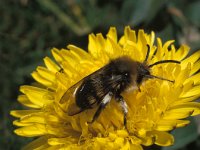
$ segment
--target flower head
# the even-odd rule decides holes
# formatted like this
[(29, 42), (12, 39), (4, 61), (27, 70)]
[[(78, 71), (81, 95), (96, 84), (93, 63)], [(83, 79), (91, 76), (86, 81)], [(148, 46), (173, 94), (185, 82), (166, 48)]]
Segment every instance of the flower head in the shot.
[[(142, 150), (142, 145), (147, 146), (154, 144), (162, 146), (168, 146), (174, 144), (174, 137), (168, 132), (176, 128), (183, 127), (190, 123), (186, 117), (200, 114), (200, 104), (193, 101), (200, 96), (200, 73), (198, 73), (200, 66), (200, 51), (186, 58), (189, 51), (189, 46), (183, 45), (177, 50), (173, 44), (174, 41), (167, 41), (164, 45), (159, 37), (154, 45), (155, 36), (153, 32), (146, 34), (143, 30), (139, 30), (137, 34), (129, 27), (125, 27), (124, 34), (118, 41), (117, 33), (115, 27), (110, 29), (105, 39), (102, 34), (94, 34), (89, 35), (89, 39), (88, 52), (73, 45), (68, 45), (67, 49), (63, 49), (59, 50), (55, 48), (51, 49), (55, 62), (48, 57), (44, 58), (45, 67), (40, 66), (31, 74), (36, 81), (36, 84), (30, 86), (26, 85), (20, 87), (20, 91), (24, 94), (18, 96), (18, 101), (28, 108), (25, 110), (12, 110), (10, 114), (18, 118), (18, 120), (13, 121), (14, 125), (21, 127), (13, 131), (18, 135), (28, 137), (39, 137), (24, 148), (31, 149), (37, 148), (42, 149), (46, 148), (55, 149), (124, 149)], [(123, 114), (118, 104), (112, 100), (103, 111), (97, 120), (93, 123), (89, 124), (95, 112), (95, 109), (90, 109), (73, 116), (68, 116), (66, 112), (68, 108), (70, 99), (63, 103), (60, 103), (60, 99), (67, 90), (79, 81), (109, 63), (110, 60), (118, 58), (125, 55), (136, 61), (143, 62), (145, 59), (147, 51), (147, 44), (150, 48), (150, 53), (146, 64), (152, 64), (161, 60), (177, 60), (181, 62), (180, 64), (168, 63), (156, 65), (151, 68), (151, 74), (175, 81), (174, 83), (157, 79), (151, 79), (144, 81), (140, 87), (141, 91), (135, 90), (131, 92), (123, 92), (122, 94), (128, 106), (127, 123), (127, 129), (123, 127)]]

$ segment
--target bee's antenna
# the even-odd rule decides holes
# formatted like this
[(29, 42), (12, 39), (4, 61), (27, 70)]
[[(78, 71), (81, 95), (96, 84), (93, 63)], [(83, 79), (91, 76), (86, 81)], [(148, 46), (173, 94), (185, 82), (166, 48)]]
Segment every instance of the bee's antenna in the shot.
[(147, 62), (147, 60), (149, 56), (150, 51), (150, 47), (147, 43), (147, 52), (146, 57), (144, 62)]
[(150, 78), (155, 78), (167, 81), (174, 83), (174, 81), (160, 77), (152, 75), (145, 75), (145, 77)]
[(159, 61), (152, 64), (148, 66), (150, 68), (156, 65), (164, 63), (175, 63), (180, 64), (182, 62), (175, 60), (161, 60), (163, 61)]

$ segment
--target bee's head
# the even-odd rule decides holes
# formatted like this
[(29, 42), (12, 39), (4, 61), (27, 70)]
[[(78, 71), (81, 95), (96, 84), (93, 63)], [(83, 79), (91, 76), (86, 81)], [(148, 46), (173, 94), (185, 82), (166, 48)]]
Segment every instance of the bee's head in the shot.
[(151, 75), (150, 72), (149, 67), (146, 65), (142, 63), (138, 63), (137, 68), (137, 75), (136, 82), (139, 86), (141, 84), (144, 78), (146, 78)]
[(149, 56), (150, 51), (150, 47), (151, 46), (147, 45), (147, 52), (145, 60), (143, 63), (139, 63), (138, 61), (137, 68), (137, 77), (136, 81), (139, 86), (142, 83), (143, 79), (154, 78), (155, 78), (168, 81), (170, 82), (174, 82), (174, 81), (166, 79), (161, 77), (155, 76), (150, 73), (150, 68), (151, 68), (156, 65), (166, 63), (176, 63), (180, 64), (180, 61), (172, 60), (162, 60), (154, 63), (150, 65), (147, 65), (147, 60)]

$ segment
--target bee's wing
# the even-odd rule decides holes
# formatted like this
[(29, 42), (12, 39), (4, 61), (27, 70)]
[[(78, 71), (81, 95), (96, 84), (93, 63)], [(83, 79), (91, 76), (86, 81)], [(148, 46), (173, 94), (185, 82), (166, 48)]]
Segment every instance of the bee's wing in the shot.
[(78, 89), (82, 84), (84, 80), (86, 80), (88, 78), (101, 70), (102, 70), (102, 68), (85, 77), (69, 88), (64, 94), (61, 98), (59, 103), (61, 104), (65, 103), (69, 103), (68, 104), (67, 112), (69, 116), (72, 116), (77, 114), (85, 110), (83, 109), (82, 109), (76, 105), (76, 103), (75, 96)]
[(62, 104), (74, 97), (77, 90), (82, 83), (83, 81), (83, 79), (79, 81), (68, 89), (61, 98), (60, 100), (60, 104)]
[(68, 103), (67, 114), (70, 116), (80, 113), (83, 110), (76, 105), (75, 96), (77, 90), (84, 80), (85, 78), (79, 81), (68, 89), (63, 95), (61, 98), (59, 103), (61, 104)]
[(114, 88), (112, 89), (118, 88), (119, 84), (120, 86), (119, 81), (123, 80), (122, 79), (122, 75), (116, 75), (114, 76), (113, 76), (109, 79), (107, 81), (107, 88), (109, 89)]

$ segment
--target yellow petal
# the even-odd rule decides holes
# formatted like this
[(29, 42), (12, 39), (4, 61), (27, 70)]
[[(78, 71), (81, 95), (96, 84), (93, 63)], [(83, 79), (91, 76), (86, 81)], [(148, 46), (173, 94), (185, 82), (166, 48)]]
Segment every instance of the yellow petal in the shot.
[(33, 123), (27, 122), (26, 123), (22, 122), (19, 120), (15, 120), (13, 123), (13, 125), (20, 127), (29, 126), (33, 125)]
[(186, 81), (193, 81), (194, 82), (194, 86), (195, 85), (200, 83), (200, 73), (198, 73), (194, 75), (187, 79), (189, 80)]
[(162, 55), (163, 56), (162, 52), (162, 48), (163, 44), (162, 46), (162, 40), (159, 38), (156, 39), (157, 43), (157, 48), (156, 55), (157, 59), (161, 59)]
[(80, 48), (73, 45), (68, 45), (67, 47), (70, 51), (72, 53), (75, 55), (76, 55), (82, 58), (83, 59), (91, 59), (91, 56), (84, 50)]
[(44, 62), (46, 66), (50, 71), (54, 72), (54, 73), (59, 71), (60, 69), (60, 67), (52, 61), (49, 57), (45, 57), (44, 60)]
[(159, 121), (156, 126), (155, 129), (159, 131), (168, 131), (172, 130), (177, 127), (181, 127), (185, 126), (191, 122), (188, 120), (174, 120), (164, 119), (160, 121)]
[(13, 116), (19, 118), (24, 116), (27, 115), (34, 113), (38, 113), (42, 111), (40, 110), (13, 110), (9, 113)]
[[(120, 46), (111, 39), (108, 37), (109, 48), (105, 48), (110, 51), (112, 52), (109, 54), (110, 58), (115, 59), (113, 58), (117, 58), (121, 56), (122, 56), (122, 50)], [(113, 55), (114, 54), (116, 55)]]
[(188, 103), (177, 105), (173, 107), (171, 107), (169, 111), (171, 110), (173, 111), (182, 112), (180, 111), (191, 113), (191, 115), (196, 115), (200, 114), (200, 103), (194, 102), (190, 102)]
[[(127, 141), (123, 146), (121, 149), (124, 150), (130, 150), (130, 143)], [(115, 145), (114, 146), (115, 148)], [(116, 148), (116, 150), (117, 150), (117, 149)]]
[(152, 131), (151, 134), (155, 136), (155, 144), (159, 145), (160, 146), (169, 146), (173, 144), (174, 143), (174, 139), (172, 135), (166, 132), (156, 131)]
[(180, 127), (184, 127), (190, 123), (190, 121), (188, 120), (177, 120), (177, 125), (175, 126), (179, 128)]
[(105, 129), (101, 123), (95, 122), (92, 124), (93, 129), (96, 131), (98, 132), (96, 133), (101, 132), (99, 133), (104, 133), (105, 131)]
[(124, 138), (119, 137), (117, 138), (116, 138), (114, 142), (115, 148), (115, 149), (119, 149), (124, 147)]
[(67, 144), (78, 143), (78, 139), (76, 138), (68, 137), (64, 137), (66, 138), (50, 138), (49, 137), (48, 142), (50, 145), (54, 145)]
[[(174, 40), (170, 40), (166, 42), (163, 46), (163, 50), (162, 51), (167, 54), (169, 52), (168, 49), (170, 45), (174, 43)], [(175, 58), (177, 59), (176, 55)], [(164, 58), (166, 57), (164, 56), (163, 56)], [(166, 59), (168, 59), (167, 57)], [(176, 53), (175, 52), (175, 54), (176, 54)]]
[(34, 124), (34, 125), (22, 127), (23, 128), (19, 128), (13, 131), (18, 135), (28, 137), (32, 137), (39, 136), (47, 134), (46, 128), (44, 124)]
[(194, 87), (194, 82), (192, 81), (188, 81), (190, 82), (184, 82), (182, 92), (183, 93), (179, 95), (181, 96), (179, 97), (182, 97), (182, 94), (189, 92), (188, 91)]
[(186, 111), (182, 111), (182, 109), (171, 109), (173, 110), (168, 110), (168, 111), (164, 113), (163, 119), (167, 119), (165, 120), (170, 119), (180, 119), (187, 118), (189, 116), (193, 113), (193, 109), (189, 109), (191, 110), (184, 112)]
[(193, 87), (193, 88), (179, 96), (182, 98), (191, 97), (197, 95), (199, 95), (200, 94), (199, 90), (200, 92), (200, 85), (196, 86)]
[(119, 41), (119, 44), (123, 46), (126, 45), (127, 42), (132, 41), (134, 43), (136, 43), (136, 34), (134, 30), (131, 30), (129, 26), (127, 26), (126, 28), (125, 26), (124, 32), (124, 36), (121, 37)]
[(191, 102), (199, 98), (200, 94), (198, 95), (197, 95), (189, 97), (178, 99), (173, 103), (169, 106), (172, 107), (182, 104), (186, 103)]
[(98, 58), (98, 55), (100, 47), (96, 44), (99, 42), (96, 42), (96, 38), (94, 34), (90, 34), (89, 36), (89, 40), (88, 49), (89, 52), (94, 58)]
[(109, 36), (110, 40), (111, 38), (113, 42), (116, 43), (117, 43), (117, 32), (115, 27), (111, 27), (107, 35), (108, 38)]
[[(69, 50), (63, 49), (60, 51), (60, 56), (61, 54), (64, 60), (62, 62), (62, 67), (64, 70), (65, 71), (71, 71), (71, 67), (72, 69), (72, 71), (76, 69), (77, 64), (80, 64), (80, 61), (79, 56), (75, 55), (77, 54), (72, 54)], [(66, 63), (70, 68), (63, 66), (64, 63)]]
[(40, 88), (29, 86), (21, 86), (20, 89), (20, 91), (24, 93), (25, 95), (26, 93), (26, 95), (31, 102), (38, 106), (43, 107), (45, 105), (53, 102), (54, 98), (52, 94), (46, 90)]
[[(183, 45), (176, 51), (175, 56), (174, 56), (177, 60), (181, 60), (184, 59), (187, 55), (189, 51), (189, 49), (190, 49), (189, 46), (186, 45)], [(178, 58), (178, 59), (177, 58)]]
[(109, 59), (108, 55), (110, 51), (110, 49), (107, 49), (106, 44), (107, 46), (108, 40), (106, 42), (105, 39), (104, 39), (102, 34), (97, 34), (96, 37), (99, 43), (100, 51), (98, 51), (98, 54), (101, 59), (102, 63), (102, 64), (99, 65), (104, 65), (108, 63)]
[(140, 145), (130, 145), (130, 150), (143, 150), (142, 146)]
[(158, 131), (169, 131), (173, 129), (174, 129), (174, 128), (176, 125), (176, 120), (168, 120), (164, 119), (166, 120), (162, 120), (157, 123), (155, 129)]
[[(140, 29), (138, 32), (138, 39), (137, 44), (138, 42), (139, 46), (144, 45), (145, 45), (145, 48), (147, 43), (147, 42), (145, 34), (143, 29)], [(140, 44), (141, 44), (142, 45), (140, 45)]]
[(191, 70), (190, 75), (192, 75), (196, 73), (196, 72), (200, 70), (200, 60), (196, 61), (198, 62), (195, 62)]
[(63, 57), (60, 55), (60, 51), (58, 49), (54, 48), (52, 50), (52, 54), (55, 59), (58, 63), (61, 63), (63, 61)]
[(200, 51), (198, 51), (196, 52), (189, 57), (185, 59), (181, 62), (181, 67), (182, 65), (184, 69), (185, 68), (189, 62), (190, 63), (192, 64), (195, 63), (200, 57)]
[(47, 80), (52, 81), (50, 82), (55, 82), (55, 73), (54, 73), (51, 71), (43, 67), (39, 66), (40, 67), (36, 67), (38, 68), (36, 69), (40, 76)]
[[(62, 56), (64, 56), (63, 53), (65, 53), (67, 51), (69, 55), (70, 53), (70, 58), (73, 59), (73, 63), (76, 63), (81, 61), (84, 60), (84, 55), (82, 56), (77, 52), (79, 51), (72, 49), (74, 50), (70, 50), (70, 52), (64, 49), (63, 49), (60, 51)], [(67, 61), (70, 60), (68, 56), (67, 58), (63, 58)]]
[(45, 124), (46, 123), (45, 116), (44, 117), (43, 113), (38, 113), (34, 114), (31, 114), (24, 116), (20, 118), (20, 122), (25, 123), (38, 123)]
[(180, 85), (185, 82), (186, 79), (189, 78), (190, 74), (189, 76), (191, 69), (191, 65), (192, 64), (188, 63), (186, 68), (183, 70), (181, 70), (176, 78), (175, 85)]
[(101, 145), (105, 145), (110, 141), (106, 138), (95, 138), (96, 142), (100, 143), (98, 144)]
[(28, 107), (35, 108), (39, 108), (41, 107), (31, 102), (26, 95), (19, 95), (18, 97), (18, 101), (22, 104)]
[(99, 34), (96, 34), (96, 37), (100, 47), (101, 47), (102, 52), (100, 53), (102, 53), (106, 52), (104, 50), (106, 42), (106, 41), (101, 33), (97, 33)]
[(69, 63), (65, 61), (66, 62), (63, 62), (64, 73), (66, 74), (58, 73), (60, 72), (56, 73), (56, 76), (59, 76), (59, 74), (62, 74), (63, 77), (64, 75), (66, 79), (64, 79), (69, 81), (69, 77), (70, 79), (73, 75), (74, 77), (74, 74), (78, 73), (77, 70), (76, 71), (73, 67), (73, 64), (71, 63)]
[(38, 72), (35, 71), (31, 74), (34, 79), (38, 82), (47, 87), (51, 87), (52, 89), (52, 82), (49, 80), (42, 77)]
[(125, 44), (124, 49), (127, 49), (127, 51), (124, 50), (124, 55), (130, 55), (133, 60), (138, 61), (140, 62), (144, 60), (142, 57), (143, 57), (143, 56), (138, 48), (137, 44), (133, 42), (129, 41), (128, 41), (126, 45)]
[(165, 113), (163, 118), (166, 119), (180, 119), (185, 118), (191, 115), (195, 115), (200, 114), (200, 105), (199, 103), (191, 102), (190, 103), (180, 104), (181, 105), (176, 105), (172, 107)]
[(117, 130), (117, 134), (119, 137), (123, 137), (124, 138), (128, 137), (128, 132), (125, 130)]

